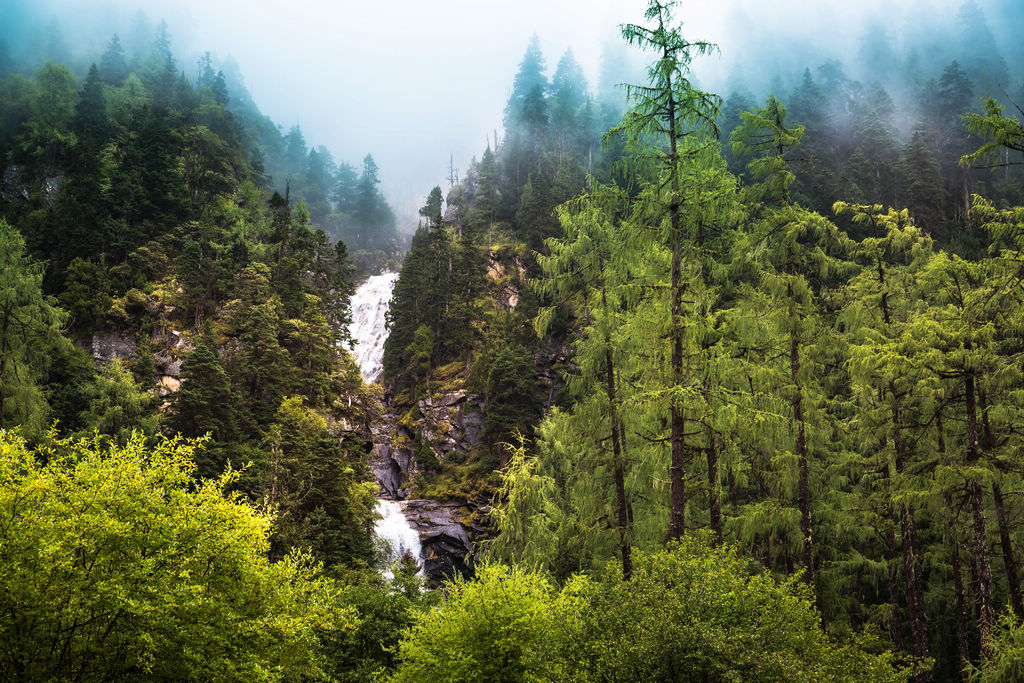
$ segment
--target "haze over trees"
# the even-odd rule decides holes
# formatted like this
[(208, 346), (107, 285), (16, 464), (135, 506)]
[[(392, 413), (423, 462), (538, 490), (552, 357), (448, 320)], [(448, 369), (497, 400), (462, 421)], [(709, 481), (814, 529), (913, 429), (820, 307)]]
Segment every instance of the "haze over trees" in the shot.
[[(597, 84), (589, 84), (571, 49), (550, 63), (534, 35), (511, 79), (502, 128), (465, 172), (428, 190), (405, 256), (372, 153), (350, 164), (262, 115), (231, 66), (206, 52), (187, 76), (167, 25), (138, 16), (131, 32), (112, 36), (83, 65), (52, 22), (31, 50), (0, 51), (0, 583), (0, 677), (28, 679), (593, 680), (1013, 680), (1021, 668), (1022, 371), (1024, 204), (1021, 56), (997, 42), (991, 23), (1020, 18), (1008, 8), (991, 15), (969, 0), (948, 24), (926, 15), (898, 41), (884, 23), (873, 24), (848, 63), (796, 49), (807, 62), (719, 94), (698, 79), (700, 59), (718, 49), (688, 32), (685, 4), (650, 0), (646, 14), (621, 27), (624, 41), (646, 52), (649, 68), (637, 77), (610, 47)], [(410, 455), (409, 495), (453, 504), (477, 539), (476, 574), (429, 590), (408, 564), (385, 581), (373, 535), (377, 486), (370, 469), (371, 449), (387, 428)], [(349, 353), (349, 300), (360, 277), (396, 264), (403, 259), (390, 306), (381, 384), (366, 385)], [(470, 445), (451, 444), (452, 421), (437, 420), (436, 406), (455, 405)]]

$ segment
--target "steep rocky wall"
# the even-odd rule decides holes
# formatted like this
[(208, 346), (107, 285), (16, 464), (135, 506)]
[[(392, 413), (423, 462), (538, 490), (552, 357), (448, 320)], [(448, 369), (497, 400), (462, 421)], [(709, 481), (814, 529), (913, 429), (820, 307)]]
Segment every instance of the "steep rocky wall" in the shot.
[(373, 428), (374, 448), (371, 463), (381, 487), (380, 493), (382, 497), (401, 501), (404, 514), (421, 538), (425, 574), (433, 581), (459, 574), (469, 577), (472, 572), (474, 543), (486, 534), (486, 530), (472, 523), (471, 518), (476, 508), (476, 501), (457, 501), (407, 500), (412, 491), (412, 483), (425, 465), (423, 458), (441, 463), (454, 452), (468, 452), (479, 445), (483, 421), (481, 396), (461, 390), (441, 393), (419, 400), (411, 414), (417, 415), (415, 419), (402, 419), (392, 412)]

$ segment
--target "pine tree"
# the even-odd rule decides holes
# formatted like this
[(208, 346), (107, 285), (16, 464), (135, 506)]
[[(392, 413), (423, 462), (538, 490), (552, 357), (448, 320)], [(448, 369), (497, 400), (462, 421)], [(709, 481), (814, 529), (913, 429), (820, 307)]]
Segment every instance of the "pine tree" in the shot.
[(124, 50), (116, 32), (112, 37), (106, 50), (101, 57), (99, 68), (100, 74), (104, 82), (112, 86), (119, 86), (123, 84), (129, 73), (129, 69), (127, 63)]
[(237, 400), (231, 388), (230, 379), (221, 361), (216, 342), (211, 332), (206, 330), (195, 348), (183, 361), (181, 373), (181, 386), (175, 395), (168, 423), (172, 428), (187, 437), (197, 437), (209, 434), (215, 443), (231, 443), (238, 437), (235, 411)]
[(43, 293), (42, 285), (44, 265), (31, 260), (25, 252), (25, 244), (21, 235), (4, 220), (0, 218), (0, 429), (8, 429), (21, 425), (25, 434), (34, 435), (41, 433), (48, 419), (48, 407), (41, 383), (54, 350), (69, 344), (61, 332), (67, 317), (54, 298)]
[(300, 397), (286, 397), (280, 404), (263, 440), (266, 456), (264, 475), (270, 502), (278, 509), (275, 533), (271, 540), (270, 556), (279, 559), (291, 548), (311, 547), (329, 567), (371, 560), (372, 548), (370, 535), (377, 486), (360, 458), (363, 454), (354, 443), (342, 442), (330, 432), (324, 418), (306, 406)]

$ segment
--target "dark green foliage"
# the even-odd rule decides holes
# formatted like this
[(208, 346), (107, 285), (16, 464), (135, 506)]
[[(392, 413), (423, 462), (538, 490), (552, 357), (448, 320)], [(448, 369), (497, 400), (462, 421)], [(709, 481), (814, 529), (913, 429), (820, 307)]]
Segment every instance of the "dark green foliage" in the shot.
[(352, 438), (339, 443), (338, 436), (330, 432), (323, 417), (304, 405), (300, 397), (290, 397), (283, 400), (263, 439), (266, 456), (262, 474), (270, 502), (278, 508), (277, 525), (272, 539), (271, 556), (278, 559), (292, 548), (309, 548), (329, 566), (360, 561), (368, 563), (374, 553), (368, 532), (374, 513), (376, 484), (365, 468), (363, 445)]
[(528, 434), (528, 428), (537, 417), (538, 391), (533, 360), (529, 350), (512, 340), (500, 345), (498, 353), (491, 362), (487, 376), (484, 419), (484, 433), (489, 442), (495, 445), (505, 442), (513, 442), (518, 434)]
[[(237, 439), (235, 411), (236, 402), (231, 389), (230, 380), (222, 364), (213, 339), (208, 334), (204, 336), (182, 364), (181, 386), (175, 396), (169, 423), (174, 430), (187, 437), (193, 438), (209, 434), (214, 443), (229, 443)], [(207, 468), (215, 471), (220, 468)]]
[(86, 337), (101, 326), (112, 303), (110, 295), (110, 285), (106, 267), (102, 261), (96, 262), (76, 257), (69, 263), (65, 273), (64, 289), (59, 298), (61, 305), (70, 314), (72, 327), (82, 335)]
[(415, 575), (415, 568), (404, 568), (399, 571), (389, 584), (382, 584), (380, 576), (364, 574), (345, 590), (345, 603), (355, 610), (359, 625), (353, 630), (337, 633), (340, 637), (324, 646), (329, 654), (329, 670), (334, 680), (350, 683), (361, 683), (374, 680), (383, 672), (393, 670), (399, 661), (397, 647), (403, 633), (413, 622), (417, 610), (426, 609), (437, 601), (437, 592), (422, 590), (422, 578)]
[[(205, 53), (194, 85), (180, 73), (166, 23), (153, 34), (141, 19), (126, 44), (134, 54), (129, 61), (116, 35), (79, 83), (65, 66), (47, 62), (34, 77), (0, 80), (0, 155), (18, 165), (18, 178), (32, 190), (27, 197), (0, 206), (23, 226), (31, 249), (48, 260), (49, 271), (26, 255), (19, 233), (0, 223), (9, 247), (12, 307), (4, 316), (9, 350), (0, 353), (0, 427), (19, 427), (26, 436), (39, 438), (50, 418), (60, 419), (60, 428), (85, 435), (97, 431), (123, 444), (136, 427), (149, 437), (159, 428), (191, 437), (210, 437), (197, 456), (196, 478), (218, 477), (229, 464), (270, 463), (271, 441), (293, 461), (300, 487), (313, 480), (318, 494), (299, 504), (305, 490), (296, 490), (287, 509), (288, 539), (274, 541), (278, 556), (293, 546), (312, 546), (330, 569), (370, 562), (371, 477), (365, 467), (366, 446), (355, 433), (327, 431), (325, 415), (363, 430), (376, 401), (367, 393), (340, 343), (346, 340), (353, 271), (345, 243), (332, 241), (312, 219), (334, 229), (359, 215), (374, 249), (394, 248), (393, 217), (379, 190), (379, 176), (370, 156), (340, 215), (331, 196), (338, 172), (327, 149), (310, 149), (297, 126), (286, 138), (255, 108), (236, 71)], [(97, 357), (105, 344), (139, 339), (133, 359), (93, 369), (88, 354), (72, 347), (59, 333), (67, 320), (68, 333), (84, 345), (98, 338)], [(270, 497), (265, 473), (254, 466), (235, 486), (256, 501)], [(278, 174), (281, 194), (262, 191), (266, 170)], [(300, 408), (280, 414), (286, 395)], [(71, 316), (54, 307), (58, 299)], [(316, 463), (302, 463), (307, 451)], [(281, 415), (303, 414), (290, 422)]]

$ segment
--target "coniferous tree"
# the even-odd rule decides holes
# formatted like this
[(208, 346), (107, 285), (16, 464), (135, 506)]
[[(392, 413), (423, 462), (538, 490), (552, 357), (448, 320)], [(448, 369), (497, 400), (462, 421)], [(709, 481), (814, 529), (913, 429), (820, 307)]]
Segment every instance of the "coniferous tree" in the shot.
[[(694, 86), (689, 77), (689, 67), (694, 57), (712, 52), (716, 47), (705, 41), (692, 42), (684, 38), (679, 27), (673, 26), (672, 3), (651, 0), (645, 15), (651, 26), (628, 24), (623, 27), (623, 36), (629, 44), (655, 52), (656, 60), (648, 69), (649, 85), (627, 85), (627, 97), (635, 102), (616, 131), (624, 132), (644, 156), (651, 155), (656, 159), (656, 169), (664, 175), (665, 196), (657, 198), (661, 214), (668, 222), (668, 239), (672, 246), (671, 307), (672, 329), (671, 385), (677, 387), (684, 383), (683, 335), (683, 287), (681, 267), (683, 232), (683, 208), (679, 199), (681, 195), (681, 165), (687, 152), (681, 144), (694, 133), (694, 129), (706, 129), (716, 136), (719, 132), (716, 121), (720, 105), (720, 98)], [(685, 530), (685, 417), (679, 396), (671, 396), (671, 464), (669, 469), (672, 492), (669, 538), (679, 538)], [(653, 146), (647, 139), (648, 134), (656, 137)], [(667, 152), (656, 146), (667, 142)]]
[(67, 316), (54, 299), (42, 291), (43, 265), (32, 261), (25, 252), (25, 244), (20, 234), (0, 218), (0, 428), (6, 429), (21, 425), (26, 434), (39, 434), (48, 420), (48, 406), (41, 384), (54, 350), (68, 343), (61, 333)]
[(159, 415), (155, 410), (158, 398), (145, 387), (139, 386), (132, 374), (120, 360), (115, 359), (84, 387), (84, 394), (87, 401), (80, 420), (91, 429), (115, 439), (117, 443), (126, 444), (135, 432), (148, 437), (156, 435), (159, 423)]
[(367, 527), (372, 519), (377, 485), (359, 460), (361, 453), (353, 443), (342, 442), (330, 432), (324, 419), (297, 397), (288, 397), (282, 401), (264, 439), (267, 460), (264, 475), (270, 502), (279, 510), (275, 532), (271, 540), (270, 557), (281, 558), (290, 548), (311, 547), (330, 565), (370, 559), (372, 551)]
[[(908, 469), (921, 467), (927, 456), (917, 451), (915, 426), (928, 420), (928, 384), (922, 372), (908, 372), (914, 351), (906, 336), (906, 330), (913, 317), (911, 296), (916, 288), (914, 279), (931, 254), (931, 242), (914, 225), (907, 210), (883, 212), (881, 206), (848, 205), (840, 202), (835, 205), (837, 214), (852, 213), (853, 220), (866, 228), (867, 234), (854, 249), (866, 266), (850, 283), (855, 298), (844, 312), (850, 342), (849, 363), (858, 401), (857, 421), (863, 421), (878, 440), (879, 473), (884, 483), (885, 499), (878, 513), (880, 523), (894, 525), (887, 532), (887, 539), (894, 539), (899, 531), (911, 646), (914, 655), (923, 658), (929, 657), (928, 622), (925, 603), (922, 551), (918, 538), (918, 513), (915, 504), (903, 501), (908, 485)], [(918, 678), (929, 678), (923, 672)]]
[(107, 48), (101, 57), (99, 65), (100, 74), (104, 82), (112, 86), (121, 86), (129, 74), (129, 70), (124, 51), (117, 33), (112, 36)]

